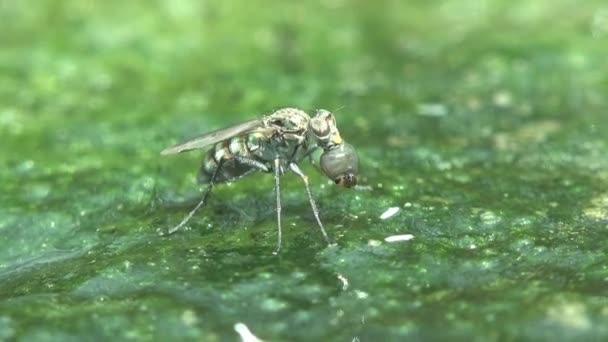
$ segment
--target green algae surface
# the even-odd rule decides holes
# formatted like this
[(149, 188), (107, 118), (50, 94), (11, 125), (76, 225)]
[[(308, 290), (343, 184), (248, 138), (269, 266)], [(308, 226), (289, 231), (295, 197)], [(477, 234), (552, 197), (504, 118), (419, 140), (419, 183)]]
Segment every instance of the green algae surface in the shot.
[[(608, 340), (608, 77), (608, 7), (604, 1), (355, 1), (329, 0), (314, 2), (250, 1), (1, 1), (0, 7), (0, 340), (39, 341), (136, 340), (234, 341), (240, 338), (234, 328), (238, 322), (266, 341), (529, 340)], [(232, 184), (217, 186), (207, 207), (177, 234), (163, 238), (157, 233), (179, 222), (195, 204), (201, 190), (193, 180), (203, 154), (197, 152), (160, 158), (159, 151), (180, 140), (287, 106), (334, 109), (342, 136), (357, 148), (361, 162), (360, 186), (353, 190), (339, 189), (306, 162), (301, 165), (309, 175), (325, 226), (339, 246), (327, 248), (316, 226), (302, 184), (296, 175), (283, 176), (283, 251), (273, 257), (276, 232), (272, 175), (258, 174)], [(393, 235), (407, 235), (404, 241), (386, 242)]]

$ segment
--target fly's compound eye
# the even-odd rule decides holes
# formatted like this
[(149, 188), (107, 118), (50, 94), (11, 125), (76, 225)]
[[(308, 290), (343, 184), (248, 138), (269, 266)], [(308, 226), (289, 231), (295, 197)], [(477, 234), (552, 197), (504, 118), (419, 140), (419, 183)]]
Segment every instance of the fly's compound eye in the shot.
[(349, 143), (343, 143), (335, 147), (327, 150), (321, 155), (320, 166), (324, 174), (338, 185), (349, 188), (357, 184), (357, 175), (359, 167), (359, 161), (355, 150)]
[(328, 121), (321, 117), (317, 116), (313, 118), (312, 118), (310, 122), (310, 127), (311, 129), (313, 134), (318, 138), (323, 138), (329, 136), (331, 132), (331, 127)]
[(332, 136), (338, 134), (335, 118), (332, 113), (326, 110), (321, 109), (317, 111), (315, 117), (312, 118), (310, 122), (310, 127), (314, 135), (320, 140), (330, 140)]

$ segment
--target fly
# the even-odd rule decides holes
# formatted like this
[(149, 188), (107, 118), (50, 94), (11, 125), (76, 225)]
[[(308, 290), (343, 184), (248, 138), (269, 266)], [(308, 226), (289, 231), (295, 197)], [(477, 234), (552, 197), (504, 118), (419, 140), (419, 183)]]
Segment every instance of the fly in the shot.
[(196, 212), (204, 206), (215, 184), (234, 181), (258, 171), (266, 173), (274, 173), (275, 185), (278, 239), (274, 254), (280, 251), (282, 234), (281, 209), (280, 176), (290, 171), (299, 176), (303, 181), (314, 216), (324, 238), (328, 244), (332, 244), (320, 219), (318, 209), (313, 198), (308, 178), (298, 166), (298, 163), (318, 149), (323, 151), (319, 163), (322, 172), (340, 186), (350, 188), (356, 185), (359, 162), (355, 149), (343, 140), (336, 126), (336, 122), (332, 112), (318, 109), (312, 118), (304, 111), (294, 108), (282, 108), (266, 116), (207, 133), (163, 150), (160, 155), (175, 154), (198, 149), (207, 149), (197, 177), (198, 182), (207, 186), (200, 201), (180, 223), (168, 230), (167, 234), (172, 234), (187, 224)]

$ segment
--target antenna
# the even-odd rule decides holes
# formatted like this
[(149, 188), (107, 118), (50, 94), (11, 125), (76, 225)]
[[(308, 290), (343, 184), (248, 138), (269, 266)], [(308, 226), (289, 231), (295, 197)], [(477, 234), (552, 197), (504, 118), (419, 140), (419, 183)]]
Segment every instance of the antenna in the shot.
[(334, 113), (341, 110), (342, 108), (343, 110), (346, 106), (344, 105), (334, 110), (332, 110), (332, 113)]

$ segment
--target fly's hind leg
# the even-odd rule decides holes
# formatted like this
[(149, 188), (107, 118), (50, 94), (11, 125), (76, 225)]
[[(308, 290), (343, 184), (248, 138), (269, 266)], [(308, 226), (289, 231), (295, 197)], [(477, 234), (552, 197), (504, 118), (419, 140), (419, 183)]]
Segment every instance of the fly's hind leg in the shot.
[(235, 161), (258, 169), (264, 172), (268, 172), (270, 171), (268, 167), (262, 163), (256, 160), (243, 157), (236, 155), (231, 155), (230, 157), (224, 158), (220, 160), (210, 179), (207, 187), (201, 199), (194, 209), (190, 211), (188, 215), (177, 225), (169, 229), (167, 232), (168, 235), (172, 234), (186, 225), (188, 221), (192, 218), (197, 211), (206, 204), (208, 198), (213, 188), (220, 170), (226, 161), (230, 159), (234, 159)]
[[(281, 207), (280, 184), (280, 177), (283, 172), (281, 168), (280, 158), (276, 157), (274, 160), (275, 181), (276, 203), (277, 223), (278, 229), (277, 244), (273, 252), (274, 256), (278, 254), (281, 248), (282, 235), (281, 214)], [(247, 165), (251, 167), (259, 170), (263, 172), (271, 172), (271, 168), (270, 168), (265, 164), (255, 159), (251, 159), (236, 155), (231, 156), (238, 162), (242, 164)]]
[(329, 246), (333, 245), (327, 234), (321, 221), (319, 216), (319, 212), (313, 197), (312, 194), (309, 183), (308, 178), (295, 163), (290, 163), (290, 169), (299, 176), (301, 177), (304, 183), (313, 213), (316, 220), (323, 236), (328, 244)]
[[(280, 158), (275, 158), (274, 161), (275, 181), (276, 203), (277, 227), (278, 227), (277, 240), (277, 244), (273, 252), (274, 256), (278, 254), (281, 248), (282, 235), (281, 214), (281, 206), (280, 183), (280, 177), (282, 173), (281, 167)], [(251, 166), (258, 169), (263, 172), (269, 172), (272, 170), (264, 164), (256, 160), (252, 159), (244, 158), (239, 156), (235, 156), (236, 160), (241, 163)]]
[(167, 235), (173, 234), (187, 224), (187, 223), (194, 215), (200, 208), (204, 206), (214, 186), (214, 184), (221, 168), (226, 160), (222, 158), (219, 162), (210, 179), (207, 187), (201, 199), (194, 209), (190, 211), (186, 217), (178, 224), (167, 231)]

